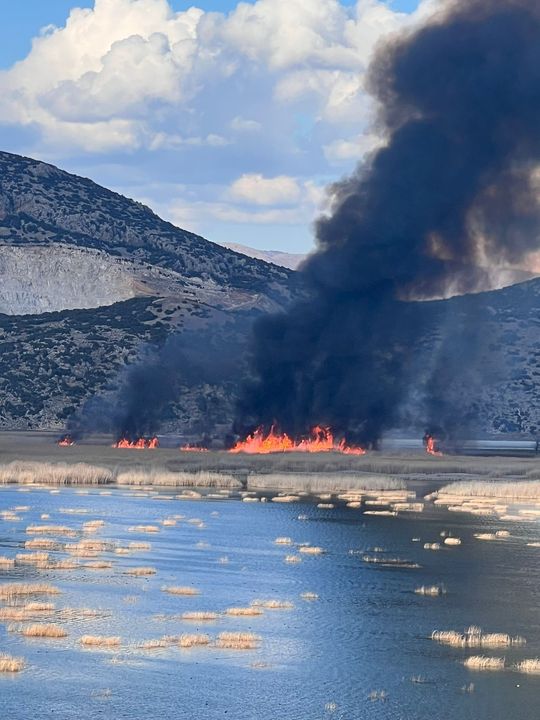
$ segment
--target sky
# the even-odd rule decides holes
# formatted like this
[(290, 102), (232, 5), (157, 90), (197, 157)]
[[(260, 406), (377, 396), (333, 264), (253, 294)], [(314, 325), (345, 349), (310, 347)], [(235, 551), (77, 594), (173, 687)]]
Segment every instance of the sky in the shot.
[(442, 0), (255, 0), (249, 3), (232, 0), (124, 0), (0, 0), (0, 148), (50, 162), (150, 205), (160, 216), (216, 242), (234, 242), (261, 248), (303, 253), (313, 248), (313, 220), (329, 207), (328, 185), (352, 171), (365, 154), (382, 142), (374, 129), (374, 106), (364, 87), (366, 71), (375, 48), (384, 38), (422, 21)]

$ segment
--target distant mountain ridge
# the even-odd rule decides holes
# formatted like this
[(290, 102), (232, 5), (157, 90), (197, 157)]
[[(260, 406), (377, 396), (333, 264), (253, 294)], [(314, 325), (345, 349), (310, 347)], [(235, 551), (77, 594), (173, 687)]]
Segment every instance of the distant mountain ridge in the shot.
[(236, 243), (222, 243), (222, 245), (236, 252), (274, 264), (279, 266), (288, 268), (296, 271), (302, 263), (307, 258), (307, 254), (297, 253), (292, 253), (274, 250), (259, 250), (255, 248)]

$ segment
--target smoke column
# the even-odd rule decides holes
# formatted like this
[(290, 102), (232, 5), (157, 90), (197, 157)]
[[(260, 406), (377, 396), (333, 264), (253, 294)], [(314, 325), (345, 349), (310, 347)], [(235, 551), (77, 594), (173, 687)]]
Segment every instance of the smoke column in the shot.
[[(425, 330), (421, 315), (408, 300), (444, 297), (448, 292), (465, 293), (484, 287), (489, 282), (489, 267), (515, 264), (539, 247), (539, 206), (534, 174), (540, 158), (540, 3), (536, 0), (466, 0), (448, 3), (427, 25), (393, 41), (380, 50), (370, 69), (369, 89), (380, 104), (379, 124), (387, 142), (354, 175), (333, 187), (333, 213), (317, 222), (318, 250), (303, 267), (311, 299), (296, 303), (287, 314), (267, 318), (256, 325), (253, 350), (253, 380), (246, 384), (238, 405), (238, 432), (277, 422), (282, 430), (299, 435), (316, 423), (328, 424), (348, 439), (375, 445), (384, 430), (396, 424), (409, 382), (415, 344)], [(431, 404), (428, 397), (425, 421)]]

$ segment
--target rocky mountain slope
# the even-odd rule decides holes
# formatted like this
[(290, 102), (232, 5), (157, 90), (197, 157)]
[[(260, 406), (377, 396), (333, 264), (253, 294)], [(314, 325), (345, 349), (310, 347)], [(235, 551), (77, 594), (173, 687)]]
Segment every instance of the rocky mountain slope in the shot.
[(295, 270), (297, 270), (301, 264), (306, 258), (308, 254), (292, 253), (274, 250), (260, 250), (237, 243), (223, 243), (223, 246), (242, 254), (265, 261), (265, 262)]
[[(302, 289), (300, 276), (290, 270), (239, 254), (162, 221), (150, 209), (83, 179), (33, 160), (0, 152), (0, 429), (62, 429), (67, 421), (95, 399), (107, 398), (104, 408), (122, 404), (122, 389), (133, 368), (156, 368), (156, 373), (174, 373), (159, 410), (159, 430), (179, 432), (192, 439), (208, 434), (221, 439), (230, 431), (238, 385), (248, 374), (247, 353), (252, 322), (263, 313), (284, 308)], [(416, 321), (425, 323), (426, 331), (420, 347), (410, 348), (405, 339), (395, 351), (403, 353), (411, 369), (403, 426), (417, 433), (425, 420), (425, 401), (430, 387), (432, 421), (451, 415), (453, 422), (482, 434), (514, 433), (527, 436), (540, 434), (540, 279), (499, 290), (442, 301), (404, 304), (395, 311), (403, 314), (403, 326)], [(175, 358), (174, 370), (155, 361), (167, 353)], [(149, 386), (148, 372), (141, 384)]]

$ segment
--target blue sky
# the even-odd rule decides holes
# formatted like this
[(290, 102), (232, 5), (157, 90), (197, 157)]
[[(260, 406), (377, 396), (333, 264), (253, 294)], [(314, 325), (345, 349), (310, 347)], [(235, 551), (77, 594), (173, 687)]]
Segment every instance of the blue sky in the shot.
[[(0, 93), (0, 136), (2, 149), (41, 158), (150, 204), (160, 215), (218, 242), (238, 242), (258, 247), (304, 252), (313, 245), (311, 222), (327, 204), (326, 185), (349, 171), (377, 141), (369, 129), (373, 110), (362, 84), (371, 51), (384, 33), (399, 31), (420, 0), (360, 0), (354, 15), (355, 0), (319, 0), (254, 0), (248, 9), (231, 0), (153, 0), (99, 0), (95, 6), (93, 0), (0, 0)], [(213, 18), (200, 13), (185, 12), (190, 6), (222, 14)], [(86, 14), (75, 13), (66, 27), (66, 19), (76, 7), (90, 9)], [(47, 29), (32, 47), (32, 39)]]

